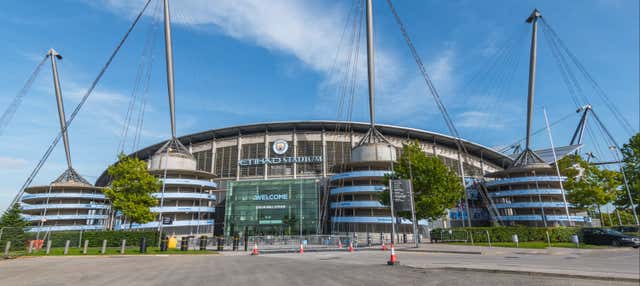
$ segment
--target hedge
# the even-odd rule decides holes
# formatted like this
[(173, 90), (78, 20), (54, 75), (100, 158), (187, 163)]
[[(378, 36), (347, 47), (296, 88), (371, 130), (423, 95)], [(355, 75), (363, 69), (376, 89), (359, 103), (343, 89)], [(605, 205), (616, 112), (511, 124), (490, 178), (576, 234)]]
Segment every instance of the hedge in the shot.
[[(63, 247), (68, 239), (72, 247), (79, 247), (83, 245), (85, 240), (89, 240), (89, 247), (102, 247), (103, 240), (107, 240), (107, 247), (120, 247), (122, 239), (126, 239), (126, 246), (138, 246), (142, 238), (146, 238), (146, 242), (147, 246), (157, 246), (158, 242), (158, 231), (85, 231), (81, 233), (78, 231), (64, 231), (62, 232), (50, 232), (47, 240), (52, 240), (52, 247)], [(27, 239), (36, 239), (37, 233), (27, 233)], [(46, 233), (40, 233), (39, 237), (41, 240)]]
[(449, 229), (433, 229), (430, 234), (432, 238), (439, 240), (442, 238), (446, 239), (461, 240), (466, 240), (471, 239), (467, 236), (472, 236), (475, 242), (487, 242), (487, 230), (492, 242), (512, 242), (512, 235), (517, 234), (520, 242), (531, 241), (547, 241), (546, 232), (548, 232), (551, 242), (571, 242), (571, 236), (577, 234), (580, 228), (576, 227), (526, 227), (523, 226), (519, 227), (472, 227)]

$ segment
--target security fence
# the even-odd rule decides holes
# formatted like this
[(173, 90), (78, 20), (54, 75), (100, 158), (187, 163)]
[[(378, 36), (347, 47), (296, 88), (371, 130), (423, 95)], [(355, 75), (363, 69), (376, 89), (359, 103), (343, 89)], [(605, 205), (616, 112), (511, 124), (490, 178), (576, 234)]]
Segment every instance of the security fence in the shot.
[(48, 231), (38, 232), (26, 232), (25, 229), (13, 227), (0, 228), (0, 250), (5, 257), (12, 257), (24, 255), (74, 254), (91, 254), (124, 253), (129, 252), (143, 245), (146, 247), (157, 247), (159, 240), (158, 233), (153, 231), (74, 231), (52, 232)]

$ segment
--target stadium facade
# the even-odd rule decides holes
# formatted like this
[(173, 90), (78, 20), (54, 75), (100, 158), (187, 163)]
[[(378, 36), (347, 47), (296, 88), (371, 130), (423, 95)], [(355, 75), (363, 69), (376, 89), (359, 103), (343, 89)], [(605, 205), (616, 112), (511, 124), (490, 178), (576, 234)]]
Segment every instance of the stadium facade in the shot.
[[(200, 173), (197, 185), (190, 181), (187, 192), (198, 197), (180, 194), (181, 201), (169, 201), (172, 212), (180, 209), (180, 217), (174, 212), (175, 222), (182, 221), (181, 227), (165, 225), (180, 233), (194, 233), (213, 228), (216, 234), (229, 234), (247, 231), (251, 234), (288, 233), (298, 234), (344, 232), (376, 232), (389, 230), (391, 222), (389, 210), (378, 202), (377, 195), (383, 190), (382, 179), (391, 169), (389, 160), (372, 164), (353, 164), (351, 151), (369, 130), (369, 124), (331, 121), (296, 121), (252, 124), (211, 130), (184, 136), (178, 138), (195, 158), (195, 167), (187, 173)], [(390, 147), (381, 152), (393, 152), (392, 158), (399, 156), (403, 144), (417, 140), (425, 153), (438, 157), (455, 171), (458, 167), (458, 155), (455, 138), (437, 133), (416, 129), (378, 124), (377, 129), (388, 139)], [(470, 155), (465, 165), (465, 175), (480, 178), (485, 173), (501, 171), (513, 161), (507, 156), (473, 142), (463, 141)], [(161, 177), (163, 167), (158, 163), (153, 163), (152, 156), (158, 156), (165, 143), (160, 143), (140, 150), (132, 154), (157, 166), (151, 168), (153, 173)], [(194, 185), (203, 186), (207, 181), (210, 185), (206, 192), (207, 198), (201, 197), (201, 191), (192, 192)], [(105, 171), (96, 182), (97, 186), (108, 186), (109, 178)], [(158, 228), (158, 221), (145, 225), (133, 225), (142, 228)], [(165, 190), (165, 195), (181, 193), (182, 189), (169, 191)], [(169, 174), (177, 172), (169, 168)]]

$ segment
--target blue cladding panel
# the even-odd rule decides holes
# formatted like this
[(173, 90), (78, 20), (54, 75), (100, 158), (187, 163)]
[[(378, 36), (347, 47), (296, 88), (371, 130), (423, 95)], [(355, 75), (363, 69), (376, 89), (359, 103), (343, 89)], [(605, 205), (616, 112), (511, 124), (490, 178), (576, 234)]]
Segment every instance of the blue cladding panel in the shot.
[[(495, 204), (496, 209), (497, 208), (541, 208), (539, 207), (548, 208), (564, 208), (565, 206), (563, 202), (520, 202), (518, 203), (501, 203)], [(570, 208), (574, 207), (571, 203), (567, 203), (568, 207)]]
[(158, 213), (160, 212), (164, 213), (169, 212), (174, 212), (178, 213), (187, 212), (208, 212), (212, 213), (216, 211), (214, 207), (153, 207), (149, 209), (154, 213)]
[(346, 201), (342, 202), (337, 202), (331, 203), (331, 208), (387, 208), (378, 201)]
[(331, 195), (350, 193), (364, 193), (383, 192), (386, 186), (382, 186), (378, 185), (376, 186), (351, 186), (335, 188), (331, 190)]
[(24, 194), (22, 197), (23, 200), (27, 199), (44, 198), (75, 198), (98, 199), (105, 199), (105, 195), (103, 194), (78, 193), (40, 193), (36, 194)]
[(491, 192), (490, 195), (492, 197), (503, 197), (515, 196), (538, 195), (560, 195), (562, 194), (562, 190), (558, 189), (527, 189), (525, 190), (515, 190), (505, 191)]
[(22, 204), (21, 207), (24, 210), (29, 210), (46, 209), (44, 208), (51, 209), (108, 209), (109, 206), (102, 204), (39, 204), (35, 205), (27, 204)]
[(217, 184), (216, 183), (204, 180), (189, 179), (167, 178), (165, 182), (166, 184), (171, 185), (183, 185), (196, 186), (200, 186), (212, 188), (217, 188)]
[(493, 186), (509, 184), (518, 183), (522, 183), (545, 182), (555, 182), (566, 181), (566, 177), (562, 176), (563, 177), (553, 176), (533, 176), (529, 177), (525, 177), (509, 178), (490, 181), (486, 181), (486, 185), (490, 187)]
[(333, 181), (343, 179), (361, 178), (372, 177), (383, 177), (387, 174), (391, 174), (391, 171), (353, 171), (355, 172), (350, 172), (337, 174), (333, 176), (332, 176), (330, 180)]

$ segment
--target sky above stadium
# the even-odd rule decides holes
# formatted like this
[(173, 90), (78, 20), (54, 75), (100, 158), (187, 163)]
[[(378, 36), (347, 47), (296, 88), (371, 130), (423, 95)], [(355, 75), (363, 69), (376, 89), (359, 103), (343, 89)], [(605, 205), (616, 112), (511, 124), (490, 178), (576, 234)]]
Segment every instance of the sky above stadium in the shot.
[[(343, 120), (368, 121), (364, 37), (358, 51), (348, 44), (352, 34), (354, 1), (243, 0), (231, 1), (172, 1), (177, 131), (179, 136), (215, 128), (261, 122), (297, 120)], [(461, 136), (489, 147), (506, 147), (524, 137), (530, 28), (524, 21), (536, 6), (565, 45), (597, 82), (620, 116), (616, 116), (588, 81), (582, 80), (578, 88), (620, 144), (639, 129), (639, 7), (638, 1), (552, 1), (393, 1)], [(72, 112), (145, 1), (115, 0), (16, 1), (7, 0), (0, 11), (0, 52), (3, 56), (0, 68), (0, 104), (4, 112), (49, 48), (54, 48), (65, 57), (58, 65), (67, 115)], [(166, 140), (170, 135), (161, 15), (160, 1), (153, 0), (144, 16), (69, 129), (71, 155), (75, 168), (92, 183), (113, 160), (123, 144), (126, 153), (134, 151), (135, 124), (140, 108), (134, 104), (130, 127), (126, 137), (122, 136), (132, 95), (147, 98), (138, 148)], [(414, 62), (386, 1), (374, 0), (376, 63), (376, 110), (378, 123), (397, 125), (450, 134)], [(50, 67), (46, 63), (0, 138), (0, 209), (4, 209), (17, 192), (59, 131)], [(555, 58), (550, 33), (547, 29), (540, 41), (534, 124), (534, 130), (544, 127), (543, 109), (547, 110), (551, 121), (561, 121), (551, 129), (556, 145), (567, 145), (579, 119), (569, 86), (563, 81), (560, 67), (563, 57)], [(47, 184), (65, 170), (64, 150), (60, 142), (32, 184)], [(612, 156), (595, 124), (585, 140), (585, 148), (596, 152), (597, 160), (611, 160)], [(345, 93), (340, 90), (349, 55), (359, 55), (354, 91)], [(534, 148), (549, 147), (549, 137), (542, 132), (533, 137)], [(351, 113), (343, 104), (352, 93), (355, 98)], [(137, 76), (141, 68), (149, 68), (150, 73)], [(580, 79), (581, 73), (574, 67), (572, 75)], [(630, 126), (625, 128), (619, 117), (624, 117)]]

